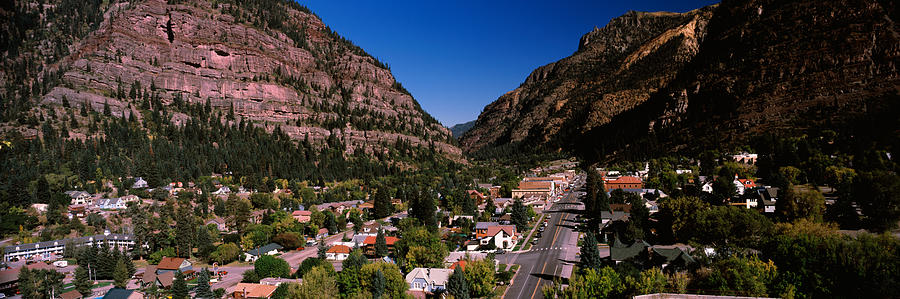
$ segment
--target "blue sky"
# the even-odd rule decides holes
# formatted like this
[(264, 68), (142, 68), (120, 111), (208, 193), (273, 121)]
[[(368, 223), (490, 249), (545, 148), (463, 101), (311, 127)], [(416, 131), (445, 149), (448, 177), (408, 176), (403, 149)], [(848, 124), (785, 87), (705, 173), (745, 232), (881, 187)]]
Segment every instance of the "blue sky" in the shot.
[(501, 95), (517, 87), (535, 68), (571, 55), (576, 49), (580, 37), (595, 27), (603, 27), (609, 20), (630, 10), (684, 12), (718, 2), (697, 0), (671, 1), (461, 1), (363, 1), (299, 0), (333, 29), (379, 59), (389, 64), (395, 77), (403, 84), (430, 114), (447, 126), (476, 119), (485, 106)]

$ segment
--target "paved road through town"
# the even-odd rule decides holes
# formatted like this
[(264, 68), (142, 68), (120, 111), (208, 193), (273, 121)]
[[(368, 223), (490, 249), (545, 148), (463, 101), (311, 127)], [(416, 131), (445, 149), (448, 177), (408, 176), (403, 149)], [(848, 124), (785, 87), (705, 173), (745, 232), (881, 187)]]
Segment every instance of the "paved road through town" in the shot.
[(580, 251), (577, 247), (578, 233), (574, 231), (574, 215), (584, 207), (577, 199), (575, 186), (571, 192), (545, 212), (549, 215), (548, 225), (536, 245), (526, 252), (503, 254), (496, 257), (502, 264), (519, 264), (520, 268), (512, 284), (506, 292), (505, 298), (542, 298), (541, 287), (549, 284), (558, 279), (570, 277), (573, 265), (577, 262), (576, 254)]

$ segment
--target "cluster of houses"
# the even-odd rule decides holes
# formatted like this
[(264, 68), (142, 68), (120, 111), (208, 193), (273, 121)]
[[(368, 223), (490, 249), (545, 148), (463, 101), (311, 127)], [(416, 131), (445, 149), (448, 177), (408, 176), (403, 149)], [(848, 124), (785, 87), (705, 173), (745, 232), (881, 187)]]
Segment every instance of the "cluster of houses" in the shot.
[(192, 263), (188, 259), (173, 257), (163, 257), (157, 265), (148, 265), (142, 273), (137, 273), (135, 276), (140, 279), (140, 283), (142, 287), (146, 288), (154, 284), (161, 289), (170, 289), (174, 282), (174, 278), (177, 271), (182, 272), (186, 279), (190, 279), (194, 277), (198, 274), (192, 267)]
[[(736, 174), (732, 182), (738, 196), (729, 200), (728, 205), (743, 207), (750, 209), (757, 209), (765, 213), (774, 213), (779, 191), (779, 188), (775, 187), (759, 185), (754, 180), (747, 178), (741, 178)], [(716, 177), (710, 177), (700, 176), (699, 179), (703, 183), (700, 188), (702, 192), (713, 193), (713, 183)]]

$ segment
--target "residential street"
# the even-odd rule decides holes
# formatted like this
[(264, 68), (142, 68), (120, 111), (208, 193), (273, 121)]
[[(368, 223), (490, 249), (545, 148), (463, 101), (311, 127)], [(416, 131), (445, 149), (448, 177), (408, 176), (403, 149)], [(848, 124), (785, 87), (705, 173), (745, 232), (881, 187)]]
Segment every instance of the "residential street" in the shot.
[(506, 293), (506, 298), (542, 298), (540, 288), (560, 278), (570, 278), (573, 266), (577, 261), (577, 254), (579, 250), (577, 246), (578, 233), (573, 230), (575, 225), (574, 218), (577, 212), (584, 207), (577, 199), (577, 186), (562, 199), (545, 212), (549, 215), (548, 225), (539, 241), (530, 251), (498, 255), (497, 259), (502, 264), (519, 264), (521, 267), (512, 284)]

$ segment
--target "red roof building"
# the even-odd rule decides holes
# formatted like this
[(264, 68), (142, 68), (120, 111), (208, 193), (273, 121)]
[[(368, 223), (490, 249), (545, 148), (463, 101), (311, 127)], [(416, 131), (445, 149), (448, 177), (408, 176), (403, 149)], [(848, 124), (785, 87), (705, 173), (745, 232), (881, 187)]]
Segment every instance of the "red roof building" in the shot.
[(624, 176), (616, 179), (605, 181), (605, 187), (608, 192), (615, 189), (643, 189), (643, 183), (641, 179), (637, 177), (631, 176)]
[[(369, 236), (364, 239), (363, 244), (363, 250), (365, 255), (370, 256), (375, 256), (375, 245), (377, 236)], [(389, 252), (393, 252), (394, 248), (394, 244), (400, 239), (396, 237), (386, 236), (385, 239), (387, 247)]]

